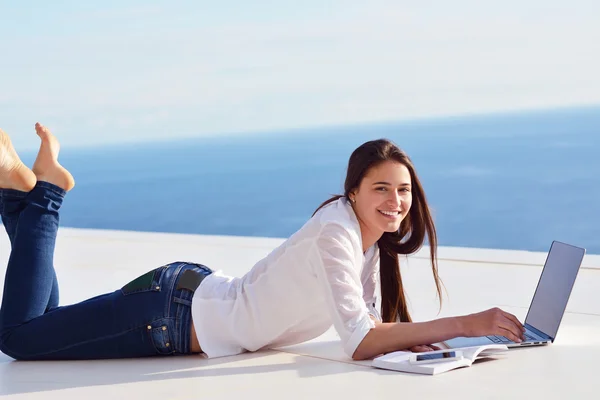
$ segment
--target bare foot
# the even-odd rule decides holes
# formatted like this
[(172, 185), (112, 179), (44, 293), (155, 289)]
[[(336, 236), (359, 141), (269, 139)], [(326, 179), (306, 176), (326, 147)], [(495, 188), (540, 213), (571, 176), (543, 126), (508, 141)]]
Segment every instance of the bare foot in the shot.
[(35, 174), (23, 164), (15, 150), (9, 137), (5, 132), (0, 129), (0, 188), (7, 189), (11, 189), (28, 192), (34, 188), (37, 181)]
[(70, 172), (65, 169), (58, 161), (58, 157), (60, 149), (60, 145), (56, 137), (45, 127), (39, 123), (36, 123), (35, 127), (37, 135), (41, 138), (41, 143), (39, 152), (32, 169), (38, 181), (44, 181), (55, 185), (67, 191), (71, 190), (75, 185), (74, 179)]

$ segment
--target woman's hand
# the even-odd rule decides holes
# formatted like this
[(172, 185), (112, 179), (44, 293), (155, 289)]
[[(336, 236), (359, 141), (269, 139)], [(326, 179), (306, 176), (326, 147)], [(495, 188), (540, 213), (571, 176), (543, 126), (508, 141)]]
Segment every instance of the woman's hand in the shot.
[(432, 345), (418, 345), (412, 347), (406, 350), (416, 353), (427, 352), (431, 351), (440, 350), (441, 350), (438, 346)]
[(479, 313), (468, 315), (463, 318), (465, 336), (470, 337), (474, 337), (492, 335), (503, 336), (515, 342), (521, 342), (524, 338), (525, 329), (516, 317), (509, 313), (505, 312), (498, 308), (494, 308)]

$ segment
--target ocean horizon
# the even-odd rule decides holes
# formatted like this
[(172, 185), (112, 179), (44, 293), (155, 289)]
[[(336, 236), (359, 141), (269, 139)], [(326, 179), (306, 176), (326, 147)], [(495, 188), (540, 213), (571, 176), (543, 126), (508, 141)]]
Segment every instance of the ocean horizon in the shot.
[[(553, 239), (585, 247), (589, 253), (600, 254), (600, 158), (600, 107), (581, 108), (380, 123), (174, 140), (159, 142), (117, 144), (86, 148), (63, 148), (60, 161), (75, 175), (77, 186), (68, 195), (61, 211), (61, 226), (79, 228), (285, 238), (301, 227), (324, 200), (342, 191), (348, 158), (354, 149), (367, 140), (387, 137), (405, 150), (414, 162), (434, 215), (440, 246), (547, 251)], [(35, 154), (26, 152), (22, 157), (30, 166)]]

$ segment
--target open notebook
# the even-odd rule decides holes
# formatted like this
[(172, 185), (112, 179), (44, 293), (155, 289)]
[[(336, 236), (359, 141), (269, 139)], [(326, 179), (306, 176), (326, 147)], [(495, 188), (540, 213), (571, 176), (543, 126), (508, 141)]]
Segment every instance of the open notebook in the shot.
[[(410, 357), (416, 353), (404, 351), (399, 351), (386, 354), (375, 358), (372, 362), (372, 367), (405, 372), (432, 375), (438, 374), (462, 367), (470, 367), (474, 361), (484, 358), (490, 358), (508, 351), (507, 345), (485, 345), (484, 346), (468, 347), (453, 349), (462, 351), (462, 359), (428, 364), (414, 364), (409, 361)], [(435, 354), (435, 352), (424, 353), (425, 354)]]

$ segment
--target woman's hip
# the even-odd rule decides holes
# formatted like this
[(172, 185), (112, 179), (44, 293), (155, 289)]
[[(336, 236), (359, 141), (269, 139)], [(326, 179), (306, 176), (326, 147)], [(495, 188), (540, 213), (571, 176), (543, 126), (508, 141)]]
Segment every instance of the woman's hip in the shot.
[(193, 296), (195, 291), (205, 277), (213, 272), (209, 268), (201, 264), (185, 262), (174, 262), (150, 271), (128, 283), (120, 289), (123, 301), (128, 303), (127, 308), (132, 314), (137, 309), (136, 304), (139, 304), (138, 312), (145, 308), (146, 312), (138, 313), (144, 315), (148, 330), (153, 342), (157, 344), (157, 353), (162, 354), (174, 353), (179, 354), (191, 354), (192, 317), (191, 310)]

